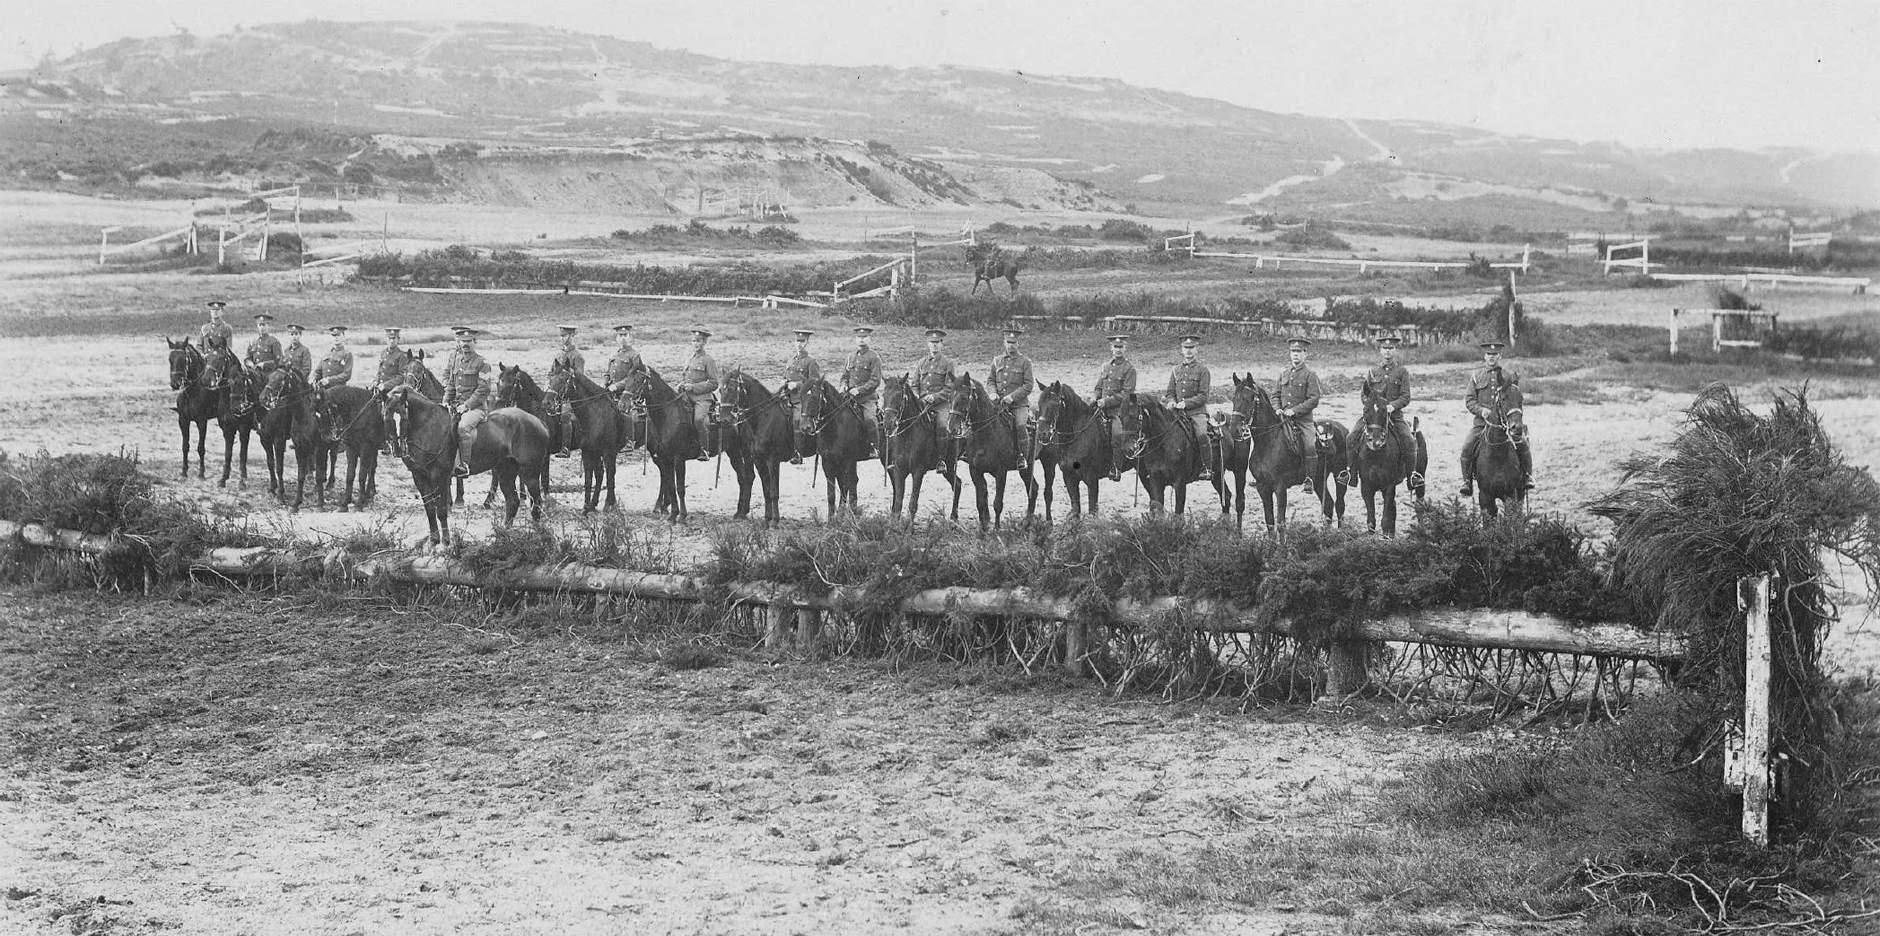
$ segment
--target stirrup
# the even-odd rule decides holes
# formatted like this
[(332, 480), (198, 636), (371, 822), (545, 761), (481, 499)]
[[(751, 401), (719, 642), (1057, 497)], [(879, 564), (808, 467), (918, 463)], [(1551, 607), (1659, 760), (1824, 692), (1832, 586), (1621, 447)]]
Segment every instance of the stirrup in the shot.
[(1352, 471), (1348, 467), (1337, 472), (1335, 479), (1338, 483), (1342, 484), (1347, 487), (1354, 486), (1354, 476)]
[(1460, 490), (1460, 496), (1467, 497), (1474, 495), (1474, 490), (1472, 482), (1465, 481)]
[(564, 447), (556, 452), (553, 457), (566, 459), (571, 457), (571, 449)]
[(1526, 492), (1534, 490), (1535, 486), (1531, 478), (1527, 478), (1522, 480), (1522, 490)]
[(471, 475), (466, 464), (457, 464), (453, 470), (453, 477), (462, 478), (466, 478)]

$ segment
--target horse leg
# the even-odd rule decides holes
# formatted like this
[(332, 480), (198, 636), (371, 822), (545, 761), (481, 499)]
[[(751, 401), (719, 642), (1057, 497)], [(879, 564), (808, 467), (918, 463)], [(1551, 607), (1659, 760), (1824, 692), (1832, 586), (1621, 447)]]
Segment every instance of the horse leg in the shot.
[(235, 441), (233, 430), (227, 427), (221, 427), (225, 442), (224, 465), (222, 474), (218, 483), (219, 487), (225, 488), (232, 472)]
[(739, 495), (733, 519), (748, 519), (756, 473), (753, 456), (732, 458), (732, 464), (739, 488)]
[(1384, 534), (1388, 537), (1394, 537), (1396, 533), (1397, 506), (1396, 501), (1396, 488), (1394, 484), (1383, 491), (1383, 526)]
[(950, 519), (956, 523), (959, 519), (959, 505), (963, 484), (957, 469), (957, 463), (949, 462), (946, 470), (942, 473), (952, 487), (952, 506)]
[(977, 509), (979, 518), (980, 536), (984, 537), (989, 530), (991, 520), (988, 500), (988, 480), (985, 474), (977, 470), (972, 470), (971, 475), (974, 483)]
[(675, 508), (674, 518), (676, 522), (685, 523), (689, 517), (686, 501), (686, 475), (688, 459), (681, 457), (674, 459), (674, 479), (673, 492)]
[(516, 489), (517, 473), (512, 466), (499, 465), (492, 471), (493, 479), (502, 492), (504, 500), (503, 523), (505, 527), (512, 526), (514, 519), (520, 508), (520, 498)]
[(1004, 499), (1008, 476), (1006, 472), (1001, 471), (996, 474), (995, 481), (993, 504), (993, 522), (995, 528), (1002, 528), (1002, 517), (1004, 505)]
[[(610, 511), (617, 511), (616, 494), (616, 480), (618, 451), (606, 454), (604, 462), (606, 492), (605, 497), (605, 510)], [(545, 482), (541, 486), (543, 490), (547, 490)]]
[(239, 485), (242, 490), (247, 490), (247, 473), (249, 457), (249, 445), (252, 428), (245, 427), (240, 430), (239, 437), (240, 448), (239, 461)]

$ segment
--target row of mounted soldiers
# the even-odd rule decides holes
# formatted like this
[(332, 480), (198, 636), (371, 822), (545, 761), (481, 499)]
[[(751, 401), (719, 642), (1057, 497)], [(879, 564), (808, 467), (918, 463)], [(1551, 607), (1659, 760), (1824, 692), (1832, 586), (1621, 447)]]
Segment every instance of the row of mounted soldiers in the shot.
[[(287, 346), (271, 334), (272, 315), (255, 315), (256, 334), (242, 356), (246, 365), (263, 374), (279, 365), (298, 370), (316, 392), (351, 381), (354, 357), (345, 344), (346, 326), (328, 326), (333, 343), (316, 365), (301, 339), (305, 327), (290, 324)], [(1210, 369), (1198, 359), (1202, 338), (1190, 333), (1179, 338), (1181, 360), (1172, 369), (1164, 396), (1169, 406), (1184, 415), (1195, 440), (1195, 477), (1207, 481), (1220, 443), (1219, 424), (1206, 409), (1212, 384)], [(493, 399), (492, 369), (476, 350), (477, 330), (464, 326), (453, 327), (457, 345), (442, 374), (443, 402), (459, 415), (459, 475), (468, 473), (462, 460)], [(987, 389), (1010, 414), (1020, 438), (1021, 469), (1028, 468), (1040, 442), (1030, 400), (1037, 383), (1032, 361), (1020, 348), (1025, 329), (1015, 324), (1002, 329), (1003, 347), (987, 371)], [(1317, 458), (1312, 417), (1323, 395), (1318, 375), (1307, 365), (1310, 339), (1289, 339), (1289, 363), (1277, 378), (1276, 408), (1287, 426), (1287, 443), (1308, 458)], [(871, 346), (873, 327), (854, 326), (854, 345), (834, 383), (855, 405), (878, 452), (886, 450), (878, 412), (883, 363)], [(713, 408), (722, 370), (705, 348), (713, 333), (695, 326), (692, 353), (673, 388), (691, 401), (703, 461), (719, 450)], [(929, 351), (912, 368), (914, 392), (951, 436), (964, 436), (963, 422), (953, 412), (956, 363), (944, 350), (945, 330), (931, 327), (925, 334)], [(1463, 496), (1471, 495), (1474, 458), (1484, 427), (1483, 411), (1497, 386), (1520, 383), (1518, 375), (1500, 363), (1503, 342), (1482, 341), (1483, 366), (1470, 374), (1464, 404), (1476, 418), (1462, 450)], [(1125, 443), (1119, 413), (1125, 399), (1138, 390), (1138, 374), (1128, 355), (1129, 334), (1108, 335), (1110, 355), (1093, 385), (1093, 402), (1107, 416), (1112, 446), (1119, 452)], [(1386, 402), (1393, 431), (1413, 450), (1404, 414), (1412, 399), (1409, 372), (1396, 358), (1401, 339), (1389, 335), (1378, 339), (1380, 359), (1365, 376)], [(825, 377), (821, 363), (808, 351), (813, 330), (796, 329), (782, 389), (800, 439), (809, 429), (801, 404), (807, 386)], [(400, 346), (400, 328), (388, 326), (374, 387), (382, 394), (399, 385), (419, 389), (418, 356)], [(615, 325), (617, 345), (600, 383), (618, 399), (644, 361), (633, 343), (633, 325)], [(586, 365), (573, 326), (560, 326), (561, 342), (551, 367), (585, 375)], [(226, 302), (210, 301), (211, 321), (202, 327), (203, 346), (229, 348), (234, 332), (224, 319)], [(574, 415), (566, 400), (551, 400), (550, 413), (559, 425), (559, 457), (569, 457)], [(1524, 437), (1517, 445), (1524, 487), (1531, 488), (1531, 454)], [(388, 433), (392, 454), (401, 454), (399, 432)], [(1356, 447), (1351, 448), (1346, 471), (1356, 474)]]

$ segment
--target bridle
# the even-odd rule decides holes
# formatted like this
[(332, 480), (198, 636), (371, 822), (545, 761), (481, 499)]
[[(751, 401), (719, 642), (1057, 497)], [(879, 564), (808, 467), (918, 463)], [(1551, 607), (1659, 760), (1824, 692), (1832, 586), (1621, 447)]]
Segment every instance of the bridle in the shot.
[(1041, 426), (1046, 421), (1043, 417), (1047, 397), (1052, 401), (1054, 413), (1048, 421), (1050, 425), (1048, 438), (1040, 442), (1042, 446), (1066, 446), (1084, 435), (1094, 426), (1099, 426), (1103, 417), (1101, 409), (1093, 404), (1090, 412), (1079, 425), (1068, 431), (1061, 428), (1062, 421), (1069, 409), (1069, 399), (1064, 395), (1066, 391), (1047, 389), (1041, 393), (1039, 406)]
[[(821, 381), (805, 389), (805, 402), (815, 401), (817, 412), (809, 429), (810, 434), (820, 435), (831, 422), (845, 412), (853, 411), (859, 421), (862, 417), (858, 405), (860, 397), (842, 396), (834, 391), (833, 386), (825, 381)], [(836, 398), (832, 406), (828, 400), (832, 395)]]
[(203, 383), (203, 369), (206, 362), (201, 352), (192, 345), (187, 344), (171, 347), (170, 368), (170, 378), (172, 389), (185, 392)]
[[(1233, 398), (1233, 414), (1242, 417), (1241, 441), (1246, 441), (1271, 434), (1282, 429), (1285, 422), (1271, 402), (1270, 396), (1256, 383), (1249, 382), (1238, 386)], [(1273, 414), (1274, 422), (1263, 426), (1258, 424), (1257, 409), (1263, 409)], [(1243, 398), (1242, 390), (1247, 391)]]
[(1504, 395), (1499, 387), (1494, 394), (1493, 403), (1488, 412), (1482, 415), (1483, 423), (1489, 428), (1499, 430), (1503, 437), (1501, 441), (1496, 441), (1493, 433), (1484, 433), (1484, 441), (1493, 446), (1515, 445), (1523, 441), (1525, 434), (1524, 421), (1516, 420), (1511, 424), (1510, 416), (1520, 416), (1523, 412), (1523, 408), (1519, 406), (1508, 409), (1503, 409)]
[[(773, 394), (766, 400), (753, 407), (745, 407), (740, 404), (749, 395), (743, 385), (744, 380), (756, 380), (741, 372), (729, 376), (722, 382), (721, 395), (717, 409), (720, 423), (736, 430), (742, 430), (747, 422), (758, 414), (767, 410), (780, 408), (787, 402), (782, 392)], [(730, 402), (722, 398), (725, 389), (732, 389), (732, 398)]]

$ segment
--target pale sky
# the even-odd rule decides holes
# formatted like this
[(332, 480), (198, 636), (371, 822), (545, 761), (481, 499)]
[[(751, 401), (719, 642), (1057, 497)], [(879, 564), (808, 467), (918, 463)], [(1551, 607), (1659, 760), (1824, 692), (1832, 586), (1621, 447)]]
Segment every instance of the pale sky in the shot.
[(1053, 75), (1108, 77), (1269, 110), (1336, 117), (1422, 119), (1503, 132), (1646, 147), (1789, 146), (1880, 152), (1880, 0), (1749, 2), (1741, 0), (1399, 0), (1279, 0), (1275, 2), (1144, 0), (902, 2), (898, 0), (663, 0), (659, 2), (552, 0), (327, 0), (301, 8), (242, 0), (66, 0), (14, 5), (0, 26), (0, 69), (30, 66), (49, 50), (58, 56), (120, 38), (189, 31), (204, 37), (247, 26), (315, 17), (332, 20), (487, 20), (536, 23), (739, 60), (844, 65), (953, 65)]

